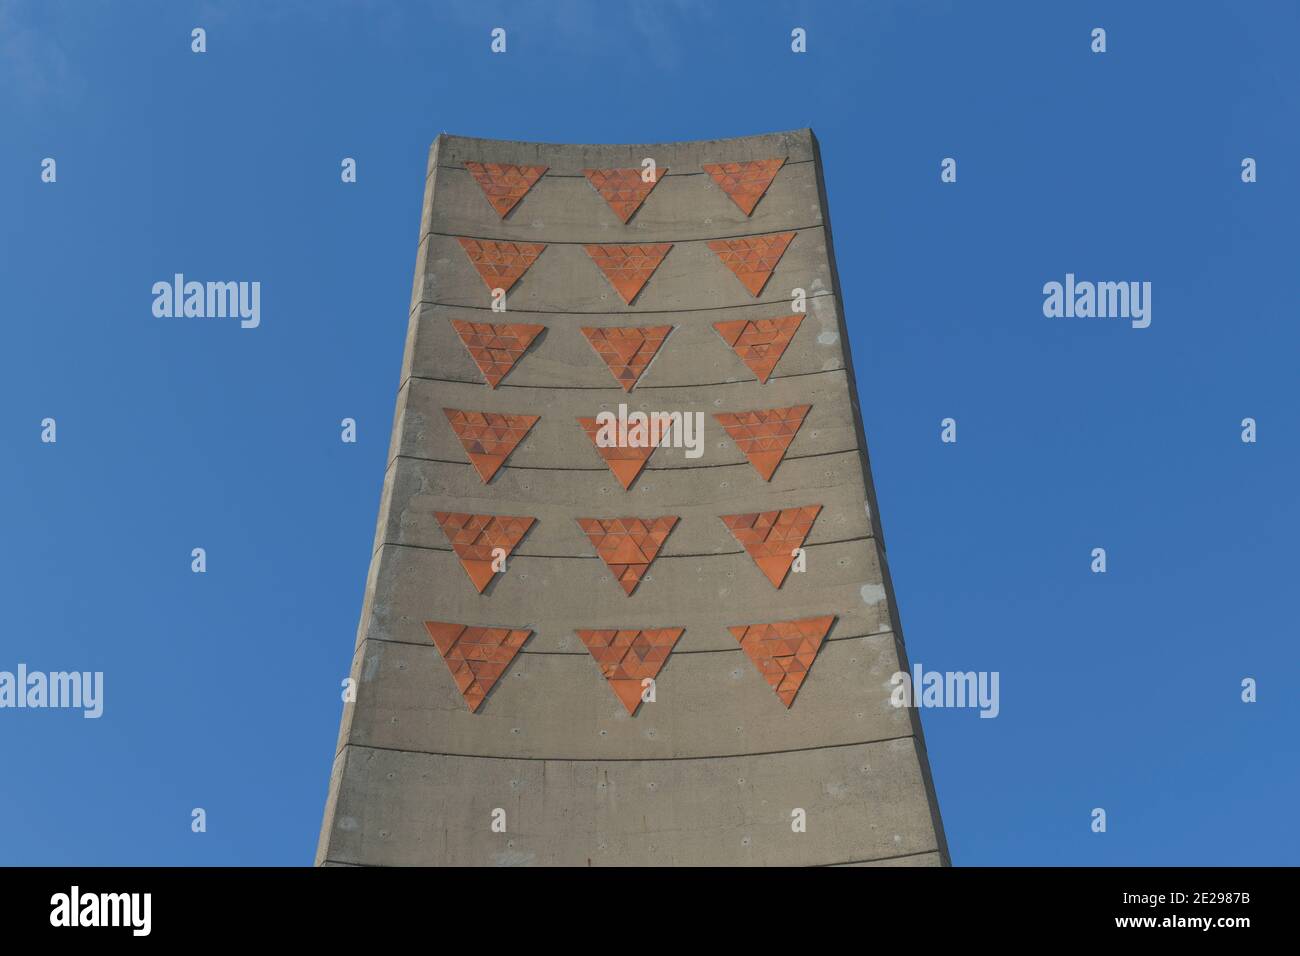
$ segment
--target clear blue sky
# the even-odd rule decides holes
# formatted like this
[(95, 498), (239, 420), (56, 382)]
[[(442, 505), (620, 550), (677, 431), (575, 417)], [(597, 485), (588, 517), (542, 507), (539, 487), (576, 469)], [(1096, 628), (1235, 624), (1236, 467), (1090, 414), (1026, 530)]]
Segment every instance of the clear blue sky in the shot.
[[(1236, 864), (1300, 862), (1296, 541), (1299, 537), (1296, 252), (1300, 13), (1293, 2), (1151, 3), (490, 3), (0, 3), (0, 275), (6, 340), (0, 354), (1, 669), (105, 671), (105, 714), (0, 710), (0, 864), (309, 864), (314, 852), (370, 553), (406, 327), (427, 149), (437, 132), (567, 142), (643, 142), (724, 137), (811, 126), (820, 138), (862, 407), (909, 654), (930, 669), (1000, 671), (1001, 716), (932, 710), (922, 715), (953, 858), (957, 864)], [(175, 274), (262, 282), (262, 327), (152, 317), (150, 286)], [(1065, 276), (1153, 282), (1153, 325), (1044, 318), (1042, 285)], [(508, 28), (508, 54), (488, 53), (491, 27)], [(789, 52), (791, 27), (807, 28), (809, 53)], [(939, 421), (957, 418), (958, 444), (940, 444)], [(339, 442), (342, 417), (359, 421), (359, 443)], [(358, 159), (359, 183), (340, 183), (342, 157)], [(208, 574), (190, 573), (191, 548), (207, 548)], [(1088, 572), (1093, 547), (1108, 549), (1108, 573)], [(958, 183), (940, 183), (940, 159), (958, 159)], [(190, 808), (207, 809), (208, 833), (190, 833)], [(1258, 419), (1259, 442), (1242, 444), (1240, 419)], [(57, 418), (58, 444), (40, 443), (42, 418)], [(208, 53), (190, 53), (192, 27), (208, 30)], [(1242, 157), (1258, 159), (1259, 182), (1241, 183)], [(1259, 703), (1238, 699), (1246, 676), (1259, 680)], [(1091, 834), (1089, 812), (1107, 809), (1108, 833)], [(42, 158), (57, 159), (58, 183), (40, 183)], [(1089, 51), (1094, 26), (1109, 31), (1104, 56)]]

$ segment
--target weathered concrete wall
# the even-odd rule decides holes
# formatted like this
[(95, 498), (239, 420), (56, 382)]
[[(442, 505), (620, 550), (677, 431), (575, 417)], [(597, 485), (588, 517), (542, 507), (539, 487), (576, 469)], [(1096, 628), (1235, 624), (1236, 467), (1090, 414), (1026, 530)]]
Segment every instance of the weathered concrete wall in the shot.
[[(890, 706), (890, 675), (907, 667), (879, 527), (840, 303), (815, 138), (806, 131), (718, 141), (635, 146), (544, 145), (441, 136), (431, 150), (405, 359), (373, 556), (352, 668), (357, 700), (345, 706), (317, 859), (321, 864), (769, 864), (943, 865), (948, 859), (917, 715)], [(704, 455), (692, 460), (679, 448), (658, 448), (629, 491), (620, 486), (575, 420), (622, 404), (631, 410), (705, 412)], [(656, 699), (627, 714), (576, 629), (685, 627), (657, 678)], [(471, 712), (426, 629), (425, 621), (529, 629), (533, 633), (477, 710)], [(791, 706), (779, 699), (727, 627), (835, 615), (835, 620)], [(719, 516), (821, 504), (806, 542), (807, 569), (774, 588)], [(483, 594), (475, 590), (435, 516), (437, 512), (531, 516), (537, 520)], [(575, 519), (675, 515), (680, 519), (634, 593), (626, 595)], [(811, 404), (771, 481), (764, 481), (712, 415)], [(765, 385), (721, 339), (712, 322), (787, 316), (796, 286), (808, 294), (807, 316)], [(541, 416), (489, 483), (476, 473), (442, 408)], [(579, 327), (673, 325), (674, 329), (634, 389), (625, 394)], [(455, 321), (539, 324), (547, 327), (496, 389), (490, 388), (451, 324)], [(490, 311), (489, 292), (456, 237), (547, 244), (543, 253), (508, 292), (505, 314)], [(583, 250), (583, 243), (661, 243), (674, 247), (629, 306)], [(758, 296), (752, 296), (705, 242), (791, 231), (797, 234)], [(639, 168), (645, 156), (666, 171), (629, 222), (623, 224), (583, 175), (583, 168)], [(547, 171), (503, 219), (487, 200), (465, 163), (544, 165)], [(748, 217), (701, 165), (783, 158), (785, 163)], [(807, 811), (806, 833), (791, 829), (794, 809)], [(496, 808), (505, 810), (505, 833), (491, 829)]]

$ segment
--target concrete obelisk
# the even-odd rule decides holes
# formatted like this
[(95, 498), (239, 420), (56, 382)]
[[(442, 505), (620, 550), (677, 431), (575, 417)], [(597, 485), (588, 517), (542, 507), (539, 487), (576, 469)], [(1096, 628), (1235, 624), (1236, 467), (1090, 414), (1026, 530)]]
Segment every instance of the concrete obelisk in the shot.
[(874, 496), (831, 241), (819, 153), (811, 130), (725, 140), (625, 146), (553, 145), (440, 136), (430, 153), (405, 356), (375, 542), (351, 672), (356, 698), (345, 705), (317, 858), (324, 865), (945, 865), (949, 860), (917, 713), (891, 705), (891, 676), (908, 668)]

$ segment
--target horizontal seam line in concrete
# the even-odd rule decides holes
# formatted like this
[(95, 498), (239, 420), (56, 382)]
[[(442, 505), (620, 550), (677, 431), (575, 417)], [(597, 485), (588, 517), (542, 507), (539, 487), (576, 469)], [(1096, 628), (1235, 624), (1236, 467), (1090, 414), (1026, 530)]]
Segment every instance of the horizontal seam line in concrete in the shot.
[(426, 231), (420, 238), (421, 245), (428, 236), (438, 236), (446, 238), (469, 239), (499, 243), (504, 242), (513, 243), (540, 244), (544, 246), (561, 245), (573, 246), (658, 245), (666, 244), (681, 245), (762, 237), (782, 232), (800, 232), (824, 229), (824, 221), (808, 225), (781, 227), (760, 231), (717, 236), (681, 239), (662, 239), (638, 237), (633, 242), (623, 242), (607, 238), (601, 241), (531, 239), (517, 236), (502, 237), (456, 234), (433, 229)]
[[(626, 392), (616, 385), (607, 386), (555, 385), (523, 385), (502, 382), (496, 387), (495, 392), (507, 388), (571, 391), (590, 391), (609, 392), (612, 396), (622, 396), (623, 403), (634, 394)], [(757, 379), (738, 379), (740, 380), (672, 385), (637, 385), (634, 392), (653, 390), (704, 388), (734, 385), (753, 385)], [(460, 384), (480, 386), (486, 383), (479, 381), (447, 379), (429, 376), (410, 374), (399, 387), (399, 394), (402, 387), (411, 379), (446, 384)], [(814, 370), (769, 377), (768, 382), (793, 379), (845, 371), (844, 365), (834, 368)]]
[[(581, 312), (569, 310), (537, 310), (510, 307), (505, 313), (494, 313), (501, 315), (512, 314), (592, 316), (617, 316), (631, 318), (648, 315), (673, 314), (725, 311), (764, 305), (772, 305), (789, 302), (789, 296), (784, 296), (774, 299), (756, 299), (752, 302), (726, 305), (671, 309), (645, 310), (601, 311)], [(421, 299), (408, 311), (408, 316), (422, 305), (447, 308), (460, 308), (493, 313), (491, 306), (468, 305)], [(807, 299), (830, 297), (836, 295), (832, 289), (807, 295)]]
[[(655, 560), (660, 561), (688, 558), (693, 559), (697, 558), (732, 557), (747, 553), (743, 550), (703, 553), (669, 554), (658, 554)], [(555, 560), (566, 559), (579, 560), (600, 560), (600, 555), (570, 554), (556, 555), (523, 553), (516, 551), (510, 555), (513, 559), (524, 558)], [(838, 539), (803, 544), (804, 549), (873, 540), (871, 534), (844, 539)], [(385, 540), (380, 545), (453, 554), (452, 548), (417, 545)]]
[[(576, 651), (531, 651), (521, 647), (517, 654), (533, 656), (563, 656), (587, 658), (591, 655), (586, 650)], [(669, 656), (728, 653), (737, 653), (743, 650), (738, 643), (734, 648), (725, 648), (686, 650), (673, 650)], [(430, 641), (407, 641), (366, 636), (362, 642), (369, 641), (434, 649), (435, 645)], [(864, 634), (832, 637), (826, 638), (825, 643), (830, 643), (855, 640), (871, 637), (882, 637), (892, 635), (892, 628), (880, 631)], [(597, 628), (584, 628), (584, 630), (606, 630), (618, 628)]]
[[(551, 173), (548, 166), (547, 172), (540, 176), (538, 182), (545, 178), (565, 178), (587, 180), (586, 176), (581, 173)], [(703, 169), (697, 172), (674, 172), (673, 167), (669, 166), (668, 171), (662, 174), (662, 178), (712, 175)], [(454, 170), (468, 171), (467, 167), (463, 165), (437, 163), (434, 168)], [(803, 160), (786, 160), (780, 168), (783, 169), (789, 166), (808, 164), (812, 163), (813, 159)], [(609, 168), (626, 168), (630, 169), (639, 167), (605, 167)], [(534, 165), (532, 164), (513, 164), (517, 165)], [(657, 174), (656, 183), (660, 180)], [(725, 165), (724, 162), (717, 165)], [(431, 175), (432, 171), (425, 176)]]
[(935, 854), (939, 853), (938, 846), (932, 849), (872, 858), (843, 861), (825, 864), (816, 864), (816, 866), (832, 867), (837, 866), (843, 866), (864, 863), (870, 863), (898, 859), (903, 859), (917, 856)]
[(348, 742), (343, 747), (388, 752), (487, 760), (582, 763), (661, 763), (683, 761), (725, 760), (772, 756), (794, 753), (805, 753), (876, 745), (901, 740), (915, 739), (911, 733), (889, 737), (844, 743), (778, 750), (729, 754), (717, 754), (683, 757), (566, 757), (544, 756), (506, 756), (414, 750)]
[[(753, 466), (747, 461), (735, 462), (669, 467), (647, 467), (642, 471), (663, 473), (691, 471), (728, 467)], [(504, 465), (503, 470), (551, 471), (556, 472), (605, 472), (608, 468), (595, 466), (589, 467), (569, 467), (514, 465)], [(856, 454), (860, 449), (854, 448), (783, 457), (783, 462), (815, 459), (835, 455)], [(411, 460), (462, 466), (466, 468), (474, 467), (468, 462), (401, 454), (397, 454), (390, 460), (390, 464), (400, 458)]]

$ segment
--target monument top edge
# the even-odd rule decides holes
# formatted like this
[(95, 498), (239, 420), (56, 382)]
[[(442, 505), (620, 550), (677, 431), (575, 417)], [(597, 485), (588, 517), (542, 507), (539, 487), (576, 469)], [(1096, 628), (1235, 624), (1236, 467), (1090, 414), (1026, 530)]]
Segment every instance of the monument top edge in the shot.
[(636, 144), (614, 144), (539, 142), (471, 137), (442, 132), (432, 143), (429, 150), (431, 164), (456, 165), (467, 161), (510, 164), (540, 164), (563, 168), (589, 166), (639, 165), (644, 157), (653, 157), (660, 166), (697, 166), (701, 163), (717, 163), (782, 157), (789, 163), (815, 159), (817, 141), (811, 127), (737, 137)]
[(718, 143), (742, 143), (776, 137), (814, 138), (813, 130), (809, 127), (750, 134), (745, 136), (712, 139), (669, 141), (655, 143), (572, 143), (499, 139), (461, 135), (444, 131), (439, 133), (431, 143), (431, 149), (441, 143), (460, 142), (486, 146), (535, 147), (547, 148), (568, 146), (579, 148), (649, 148), (662, 147), (666, 148), (696, 146)]

